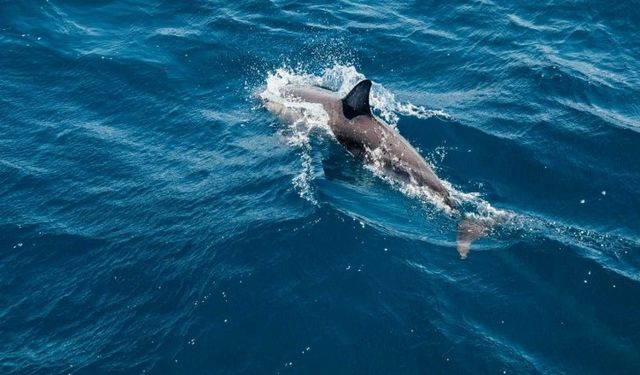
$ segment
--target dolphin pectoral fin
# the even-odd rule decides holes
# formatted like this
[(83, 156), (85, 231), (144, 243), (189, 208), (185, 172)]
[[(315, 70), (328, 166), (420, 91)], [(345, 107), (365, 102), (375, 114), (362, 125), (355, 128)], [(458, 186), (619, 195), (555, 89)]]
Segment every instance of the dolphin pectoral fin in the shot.
[(457, 245), (457, 249), (461, 259), (465, 259), (468, 255), (470, 248), (472, 242), (488, 233), (492, 225), (493, 224), (486, 219), (480, 219), (465, 215), (465, 217), (458, 223), (456, 239)]
[(370, 90), (373, 83), (369, 80), (363, 80), (356, 85), (342, 100), (343, 108), (343, 113), (346, 118), (350, 120), (359, 115), (371, 115), (369, 100)]

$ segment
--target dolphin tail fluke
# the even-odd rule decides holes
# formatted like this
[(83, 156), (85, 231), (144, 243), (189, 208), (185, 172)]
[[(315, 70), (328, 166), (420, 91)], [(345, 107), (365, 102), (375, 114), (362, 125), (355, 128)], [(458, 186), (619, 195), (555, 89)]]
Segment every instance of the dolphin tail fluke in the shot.
[(461, 259), (465, 259), (467, 257), (470, 250), (471, 243), (475, 240), (483, 236), (487, 235), (494, 223), (490, 219), (484, 218), (477, 218), (466, 214), (463, 219), (458, 223), (456, 239), (457, 245), (457, 249)]

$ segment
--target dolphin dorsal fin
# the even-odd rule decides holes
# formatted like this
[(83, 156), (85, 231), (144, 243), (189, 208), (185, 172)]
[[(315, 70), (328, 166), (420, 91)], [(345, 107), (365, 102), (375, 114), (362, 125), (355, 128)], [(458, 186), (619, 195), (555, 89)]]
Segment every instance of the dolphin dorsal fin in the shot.
[(370, 90), (372, 85), (371, 81), (367, 79), (360, 82), (342, 99), (344, 116), (350, 120), (355, 117), (361, 115), (371, 115), (371, 111), (369, 101)]

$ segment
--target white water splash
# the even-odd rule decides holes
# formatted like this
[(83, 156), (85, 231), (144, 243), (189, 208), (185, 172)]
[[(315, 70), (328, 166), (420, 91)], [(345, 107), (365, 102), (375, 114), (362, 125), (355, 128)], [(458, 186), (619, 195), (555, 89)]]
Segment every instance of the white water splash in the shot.
[(287, 96), (283, 94), (285, 87), (292, 85), (309, 85), (315, 77), (307, 74), (299, 74), (284, 67), (268, 75), (265, 89), (258, 95), (266, 106), (285, 117), (292, 116), (292, 121), (287, 122), (289, 127), (279, 131), (289, 145), (298, 149), (301, 157), (301, 170), (292, 180), (293, 186), (301, 197), (314, 205), (318, 204), (312, 183), (313, 177), (313, 165), (311, 135), (317, 132), (331, 136), (333, 136), (328, 126), (328, 115), (320, 104), (303, 102)]
[[(389, 90), (382, 85), (374, 81), (371, 91), (370, 102), (375, 112), (391, 126), (395, 128), (399, 120), (399, 116), (403, 116), (414, 117), (422, 119), (430, 118), (435, 116), (450, 119), (451, 117), (443, 109), (436, 110), (430, 109), (407, 102), (402, 102), (396, 99), (395, 95)], [(358, 83), (367, 77), (360, 73), (352, 66), (336, 65), (332, 67), (324, 70), (320, 76), (313, 76), (312, 81), (307, 83), (313, 84), (318, 86), (325, 87), (337, 92), (339, 96), (345, 96)]]
[(305, 199), (314, 205), (318, 205), (318, 201), (315, 197), (314, 189), (311, 183), (313, 174), (313, 169), (310, 144), (307, 142), (302, 145), (302, 151), (301, 155), (302, 161), (302, 168), (299, 174), (294, 177), (292, 181), (301, 198)]

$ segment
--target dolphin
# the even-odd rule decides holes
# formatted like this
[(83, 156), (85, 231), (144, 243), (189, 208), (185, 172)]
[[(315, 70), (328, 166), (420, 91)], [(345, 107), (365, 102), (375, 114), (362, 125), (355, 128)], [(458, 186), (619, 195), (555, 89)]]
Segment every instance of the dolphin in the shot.
[[(370, 103), (370, 93), (372, 81), (365, 79), (360, 82), (344, 97), (339, 97), (336, 92), (313, 86), (286, 86), (282, 94), (302, 102), (320, 104), (328, 116), (328, 125), (338, 142), (346, 148), (351, 154), (364, 163), (376, 166), (385, 175), (397, 181), (421, 187), (427, 187), (432, 194), (444, 203), (452, 215), (462, 217), (457, 229), (457, 249), (462, 259), (466, 258), (470, 249), (471, 242), (487, 232), (487, 226), (462, 214), (447, 188), (426, 161), (410, 143), (394, 129), (372, 114)], [(294, 123), (302, 119), (301, 113), (263, 96), (263, 104), (270, 111), (289, 123)]]

